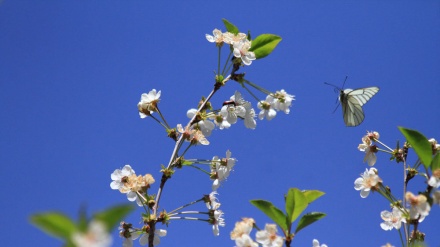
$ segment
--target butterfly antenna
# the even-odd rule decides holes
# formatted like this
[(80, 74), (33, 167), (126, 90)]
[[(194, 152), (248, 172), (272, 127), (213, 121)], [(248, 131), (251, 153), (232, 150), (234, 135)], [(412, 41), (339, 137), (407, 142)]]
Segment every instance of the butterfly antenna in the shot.
[(337, 101), (338, 103), (336, 107), (332, 113), (333, 114), (338, 108), (340, 104), (338, 100)]
[(340, 89), (341, 90), (338, 86), (325, 82), (324, 83), (324, 84), (334, 87), (334, 91), (335, 93), (339, 93)]
[(346, 80), (348, 79), (348, 75), (346, 75), (345, 79), (342, 86), (342, 90), (344, 88)]

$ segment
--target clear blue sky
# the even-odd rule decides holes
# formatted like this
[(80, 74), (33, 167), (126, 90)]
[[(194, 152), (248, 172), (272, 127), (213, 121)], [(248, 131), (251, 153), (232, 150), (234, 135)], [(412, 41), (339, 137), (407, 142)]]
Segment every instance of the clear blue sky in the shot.
[[(394, 147), (397, 139), (404, 141), (396, 126), (418, 129), (428, 137), (440, 138), (439, 126), (440, 58), (440, 1), (434, 1), (280, 1), (276, 3), (249, 1), (175, 1), (19, 1), (3, 0), (0, 6), (0, 162), (2, 169), (0, 232), (3, 246), (60, 246), (61, 242), (47, 236), (27, 222), (32, 213), (56, 209), (76, 218), (80, 205), (86, 205), (89, 212), (96, 212), (115, 203), (127, 202), (125, 196), (110, 189), (110, 173), (128, 163), (139, 173), (151, 173), (159, 180), (160, 165), (168, 162), (174, 144), (156, 122), (139, 119), (136, 106), (141, 94), (154, 88), (162, 91), (160, 107), (171, 125), (187, 122), (186, 111), (195, 106), (200, 96), (209, 94), (217, 61), (217, 50), (204, 37), (215, 28), (224, 29), (221, 18), (228, 19), (243, 31), (251, 30), (254, 37), (263, 33), (279, 34), (283, 39), (272, 55), (243, 69), (248, 79), (272, 91), (283, 89), (297, 97), (289, 115), (280, 113), (271, 121), (258, 121), (256, 130), (248, 130), (240, 123), (227, 130), (216, 130), (210, 138), (211, 146), (194, 148), (186, 157), (210, 159), (215, 155), (223, 156), (228, 148), (238, 160), (235, 170), (219, 191), (227, 225), (217, 238), (213, 236), (210, 226), (204, 223), (179, 221), (172, 222), (160, 246), (235, 246), (228, 236), (235, 223), (243, 216), (254, 217), (261, 228), (270, 220), (247, 202), (251, 199), (267, 199), (282, 207), (284, 193), (291, 187), (322, 190), (328, 194), (312, 204), (309, 210), (326, 212), (328, 216), (299, 234), (292, 246), (311, 246), (313, 237), (332, 247), (353, 245), (363, 247), (380, 246), (388, 242), (399, 247), (397, 231), (385, 232), (380, 227), (380, 211), (389, 209), (386, 200), (374, 194), (363, 200), (353, 188), (353, 181), (367, 168), (357, 147), (366, 130), (380, 131), (382, 141)], [(345, 86), (351, 88), (378, 86), (381, 91), (365, 106), (366, 118), (360, 127), (348, 128), (344, 126), (340, 109), (332, 115), (337, 95), (324, 82), (341, 85), (346, 75), (350, 76)], [(210, 192), (211, 181), (195, 170), (185, 169), (176, 173), (166, 186), (162, 206), (170, 210)], [(380, 155), (376, 167), (384, 181), (401, 197), (402, 165), (389, 161), (388, 156)], [(438, 233), (439, 205), (420, 226), (420, 230), (427, 233), (427, 243), (436, 247), (440, 242)], [(231, 82), (212, 102), (219, 105), (241, 87)], [(139, 222), (139, 209), (128, 218), (133, 223)], [(423, 188), (421, 183), (409, 189), (415, 193)], [(120, 246), (121, 239), (114, 233), (114, 246)], [(252, 99), (242, 90), (246, 99)]]

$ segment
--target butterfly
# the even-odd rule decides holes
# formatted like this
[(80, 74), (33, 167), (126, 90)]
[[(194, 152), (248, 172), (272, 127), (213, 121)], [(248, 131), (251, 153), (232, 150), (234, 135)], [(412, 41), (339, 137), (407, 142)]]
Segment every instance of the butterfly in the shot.
[[(336, 88), (334, 89), (339, 91), (339, 95), (338, 99), (342, 107), (343, 117), (346, 126), (350, 127), (354, 127), (360, 125), (363, 121), (365, 116), (363, 111), (362, 106), (366, 103), (379, 91), (379, 87), (370, 87), (354, 89), (343, 89), (348, 76), (346, 76), (342, 88), (336, 86), (328, 83), (324, 83)], [(338, 108), (339, 104), (338, 104), (334, 111)]]

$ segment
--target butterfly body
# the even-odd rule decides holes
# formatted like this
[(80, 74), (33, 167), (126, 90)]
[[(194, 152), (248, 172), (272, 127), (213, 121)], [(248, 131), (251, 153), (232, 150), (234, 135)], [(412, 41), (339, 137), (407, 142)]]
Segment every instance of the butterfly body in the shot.
[(365, 87), (367, 88), (351, 89), (346, 89), (344, 90), (340, 89), (339, 98), (340, 103), (342, 107), (343, 118), (346, 126), (353, 127), (357, 126), (363, 122), (365, 116), (363, 111), (362, 106), (366, 103), (379, 91), (379, 87)]

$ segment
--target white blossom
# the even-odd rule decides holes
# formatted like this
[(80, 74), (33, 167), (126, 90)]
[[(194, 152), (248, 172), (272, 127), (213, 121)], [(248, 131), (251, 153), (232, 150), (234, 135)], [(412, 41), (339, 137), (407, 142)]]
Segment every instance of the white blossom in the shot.
[(247, 234), (243, 234), (243, 235), (236, 239), (235, 240), (236, 247), (258, 247), (258, 243), (254, 242), (251, 237)]
[(327, 247), (327, 245), (325, 244), (320, 245), (318, 240), (314, 239), (313, 238), (312, 245), (313, 243), (313, 247)]
[(245, 65), (249, 65), (253, 62), (252, 61), (256, 59), (254, 52), (250, 52), (249, 50), (251, 47), (251, 43), (249, 40), (245, 39), (237, 42), (234, 42), (233, 45), (234, 50), (233, 51), (234, 56), (241, 59)]
[(277, 110), (285, 112), (287, 114), (289, 114), (291, 105), (293, 100), (294, 100), (294, 96), (289, 94), (283, 89), (281, 91), (277, 91), (274, 95), (270, 95), (268, 96), (273, 98), (272, 105), (275, 110)]
[(263, 120), (265, 117), (268, 121), (269, 120), (273, 119), (276, 115), (277, 114), (274, 108), (273, 107), (273, 102), (274, 98), (268, 95), (265, 101), (259, 101), (257, 105), (257, 107), (261, 110), (258, 116), (260, 120)]
[(89, 224), (86, 232), (77, 232), (72, 235), (72, 241), (76, 247), (107, 247), (111, 246), (112, 242), (112, 237), (107, 231), (105, 226), (101, 221), (92, 220)]
[(219, 226), (223, 227), (225, 226), (225, 222), (223, 216), (224, 213), (220, 210), (216, 209), (218, 210), (214, 210), (214, 214), (212, 227), (213, 233), (215, 236), (219, 236)]
[(242, 221), (236, 222), (235, 226), (233, 230), (230, 234), (231, 240), (234, 240), (241, 237), (243, 235), (249, 235), (255, 223), (255, 220), (252, 218), (243, 218)]
[[(161, 229), (157, 229), (153, 232), (155, 233), (154, 236), (153, 245), (155, 246), (159, 245), (160, 241), (160, 237), (162, 237), (166, 236), (167, 232), (166, 230)], [(139, 240), (140, 244), (140, 245), (144, 246), (148, 244), (149, 233), (145, 233), (144, 235), (143, 233)]]
[(159, 102), (160, 94), (161, 96), (161, 91), (156, 92), (155, 88), (148, 93), (144, 93), (141, 95), (141, 99), (138, 105), (139, 114), (141, 118), (145, 118), (149, 115), (150, 115), (155, 111), (157, 111), (157, 103)]
[(127, 164), (120, 170), (121, 169), (116, 169), (111, 175), (111, 179), (113, 180), (110, 185), (111, 188), (115, 190), (120, 190), (124, 185), (124, 179), (131, 176), (131, 175), (135, 174), (135, 172), (131, 167), (131, 166)]
[(261, 230), (256, 233), (256, 241), (261, 244), (262, 244), (263, 247), (282, 247), (283, 245), (283, 239), (281, 236), (277, 235), (277, 226), (274, 224), (266, 224), (264, 230)]
[(360, 194), (362, 198), (366, 198), (369, 194), (371, 189), (374, 189), (375, 186), (382, 181), (377, 174), (377, 169), (373, 168), (368, 169), (370, 170), (366, 169), (366, 170), (362, 175), (361, 173), (361, 177), (356, 179), (354, 183), (355, 183), (355, 187), (353, 187), (357, 190), (360, 190), (361, 192)]
[(208, 41), (212, 43), (220, 44), (224, 42), (224, 37), (223, 33), (219, 30), (218, 29), (214, 29), (213, 31), (213, 35), (206, 34), (205, 36)]
[(395, 206), (391, 212), (385, 210), (381, 212), (381, 218), (385, 221), (380, 224), (380, 225), (383, 230), (391, 230), (394, 228), (398, 230), (399, 229), (400, 229), (402, 221), (403, 222), (405, 222), (405, 220), (406, 219), (402, 218), (402, 213), (399, 208), (396, 207)]

